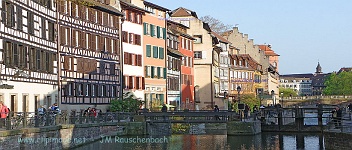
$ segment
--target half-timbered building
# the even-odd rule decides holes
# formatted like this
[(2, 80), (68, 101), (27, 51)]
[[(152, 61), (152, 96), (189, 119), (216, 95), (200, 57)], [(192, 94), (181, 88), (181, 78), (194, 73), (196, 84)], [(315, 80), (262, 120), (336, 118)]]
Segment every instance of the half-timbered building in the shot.
[(177, 24), (179, 23), (174, 23), (170, 21), (167, 21), (167, 30), (168, 28), (167, 35), (167, 86), (167, 98), (169, 103), (179, 108), (181, 107), (181, 61), (183, 56), (184, 56), (179, 50), (179, 33), (177, 30)]
[(28, 111), (34, 112), (36, 108), (42, 105), (50, 105), (58, 100), (57, 86), (58, 80), (56, 64), (58, 54), (57, 51), (56, 30), (55, 26), (56, 22), (56, 8), (52, 1), (24, 0), (0, 0), (1, 13), (0, 32), (0, 100), (6, 104), (11, 111), (19, 112)]
[(84, 109), (90, 106), (96, 107), (99, 109), (106, 109), (102, 106), (109, 104), (111, 100), (118, 98), (120, 93), (121, 75), (121, 66), (120, 62), (121, 58), (120, 49), (120, 21), (122, 14), (120, 11), (110, 5), (110, 1), (116, 3), (115, 0), (84, 0), (78, 1), (58, 0), (58, 6), (59, 36), (58, 40), (59, 44), (59, 58), (60, 62), (59, 69), (59, 86), (61, 87), (60, 94), (61, 96), (60, 101), (62, 109)]

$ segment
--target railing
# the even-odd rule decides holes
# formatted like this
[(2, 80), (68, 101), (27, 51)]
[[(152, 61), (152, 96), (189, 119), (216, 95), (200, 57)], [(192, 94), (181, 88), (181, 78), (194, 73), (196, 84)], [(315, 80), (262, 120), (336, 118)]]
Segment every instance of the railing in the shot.
[(234, 120), (238, 118), (238, 114), (236, 112), (226, 111), (215, 112), (211, 111), (175, 111), (173, 112), (146, 112), (142, 114), (146, 117), (145, 118), (146, 122), (155, 123), (223, 123)]
[(313, 96), (303, 96), (287, 97), (283, 97), (281, 98), (280, 96), (280, 99), (287, 100), (311, 100), (315, 99), (313, 100), (318, 99), (351, 99), (352, 97), (352, 95), (331, 95), (325, 96), (327, 95), (322, 96), (320, 95), (317, 95)]
[(76, 112), (72, 111), (71, 113), (67, 113), (65, 110), (60, 113), (51, 111), (46, 112), (48, 113), (41, 114), (37, 112), (10, 112), (8, 116), (5, 120), (5, 130), (11, 130), (25, 128), (32, 128), (48, 126), (54, 126), (62, 124), (87, 124), (91, 123), (114, 122), (130, 122), (134, 121), (132, 116), (136, 113), (120, 112), (95, 113), (97, 114), (95, 115), (92, 113), (84, 114), (84, 112)]
[(331, 114), (334, 107), (327, 106), (323, 107), (323, 105), (319, 105), (315, 108), (302, 108), (298, 107), (294, 108), (269, 108), (261, 109), (260, 117), (259, 117), (262, 123), (262, 129), (265, 131), (322, 131), (328, 128), (331, 122)]

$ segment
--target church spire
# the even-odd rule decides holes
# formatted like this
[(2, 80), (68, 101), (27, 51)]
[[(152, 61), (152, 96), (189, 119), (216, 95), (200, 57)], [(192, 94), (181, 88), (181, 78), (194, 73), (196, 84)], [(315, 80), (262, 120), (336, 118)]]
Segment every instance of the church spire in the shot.
[(321, 74), (322, 72), (322, 66), (321, 68), (320, 64), (318, 60), (318, 64), (316, 68), (316, 72), (314, 73), (318, 74)]

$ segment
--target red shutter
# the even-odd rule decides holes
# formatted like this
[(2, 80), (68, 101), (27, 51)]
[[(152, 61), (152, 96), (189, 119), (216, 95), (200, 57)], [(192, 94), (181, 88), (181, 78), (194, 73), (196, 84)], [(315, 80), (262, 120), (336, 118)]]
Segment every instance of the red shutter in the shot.
[(133, 89), (133, 76), (129, 76), (129, 89)]
[(145, 88), (145, 79), (146, 78), (142, 77), (142, 90), (146, 89)]
[(138, 60), (137, 64), (139, 64), (136, 66), (142, 66), (142, 55), (137, 55), (137, 60)]
[(129, 59), (128, 58), (128, 53), (126, 52), (124, 52), (124, 64), (128, 64), (129, 60), (128, 62)]
[(128, 64), (131, 65), (132, 65), (133, 57), (134, 54), (132, 54), (130, 53), (128, 57), (129, 57), (129, 61)]

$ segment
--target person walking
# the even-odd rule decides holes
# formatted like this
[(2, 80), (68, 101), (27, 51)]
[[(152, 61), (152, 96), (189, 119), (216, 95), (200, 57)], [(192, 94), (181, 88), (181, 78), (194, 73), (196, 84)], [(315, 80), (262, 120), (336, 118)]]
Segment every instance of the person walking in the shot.
[[(215, 105), (214, 108), (214, 112), (219, 112), (219, 109), (217, 105)], [(217, 115), (215, 115), (215, 119), (218, 120), (220, 120), (220, 117)]]
[(0, 127), (1, 129), (4, 125), (5, 127), (5, 121), (8, 115), (9, 111), (9, 110), (6, 105), (5, 105), (3, 101), (0, 101)]
[(332, 112), (332, 117), (335, 125), (335, 129), (340, 128), (341, 128), (341, 126), (342, 122), (341, 124), (342, 116), (342, 110), (337, 106)]

